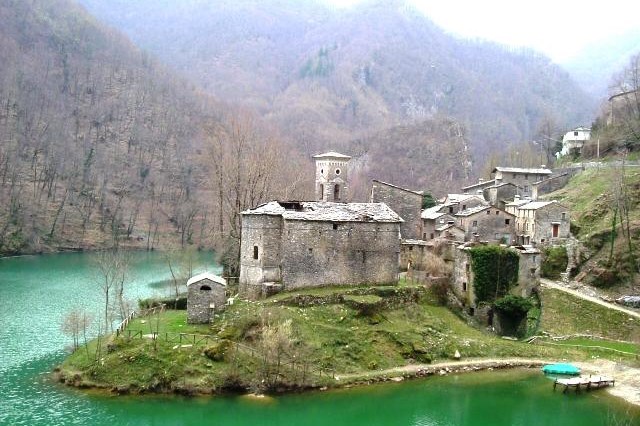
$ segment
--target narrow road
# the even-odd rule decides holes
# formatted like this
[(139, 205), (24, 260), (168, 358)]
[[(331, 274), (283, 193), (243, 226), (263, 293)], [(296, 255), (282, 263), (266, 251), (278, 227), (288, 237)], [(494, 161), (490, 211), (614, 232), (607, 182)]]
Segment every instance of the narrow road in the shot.
[(598, 298), (586, 295), (580, 292), (566, 287), (553, 281), (544, 278), (540, 278), (540, 282), (543, 287), (551, 288), (559, 290), (573, 295), (579, 298), (598, 304), (607, 308), (617, 310), (624, 313), (636, 318), (640, 319), (640, 313), (627, 308), (622, 307), (618, 305), (606, 302)]

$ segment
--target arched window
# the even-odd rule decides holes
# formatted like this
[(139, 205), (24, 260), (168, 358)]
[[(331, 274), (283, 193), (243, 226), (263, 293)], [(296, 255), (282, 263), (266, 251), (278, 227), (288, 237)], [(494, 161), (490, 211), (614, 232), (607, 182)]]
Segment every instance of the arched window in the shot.
[(339, 185), (335, 185), (334, 188), (334, 200), (336, 201), (340, 200), (340, 189)]
[(202, 285), (200, 288), (201, 291), (210, 291), (212, 290), (210, 286), (208, 285)]

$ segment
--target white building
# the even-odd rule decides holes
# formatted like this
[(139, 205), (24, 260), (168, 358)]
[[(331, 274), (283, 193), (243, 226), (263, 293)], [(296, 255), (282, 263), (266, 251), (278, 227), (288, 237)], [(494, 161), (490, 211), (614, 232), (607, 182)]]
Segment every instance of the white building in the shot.
[(580, 154), (583, 146), (586, 141), (590, 140), (590, 135), (591, 129), (583, 127), (578, 127), (566, 133), (563, 138), (562, 143), (562, 149), (560, 153), (562, 156), (570, 154)]

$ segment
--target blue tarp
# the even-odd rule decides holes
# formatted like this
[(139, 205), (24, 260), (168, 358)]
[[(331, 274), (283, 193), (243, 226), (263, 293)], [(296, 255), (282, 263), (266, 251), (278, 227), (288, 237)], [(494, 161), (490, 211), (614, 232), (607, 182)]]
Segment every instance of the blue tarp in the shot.
[(563, 363), (558, 363), (556, 364), (549, 364), (542, 367), (542, 371), (546, 374), (553, 374), (574, 375), (580, 375), (580, 369), (574, 365)]

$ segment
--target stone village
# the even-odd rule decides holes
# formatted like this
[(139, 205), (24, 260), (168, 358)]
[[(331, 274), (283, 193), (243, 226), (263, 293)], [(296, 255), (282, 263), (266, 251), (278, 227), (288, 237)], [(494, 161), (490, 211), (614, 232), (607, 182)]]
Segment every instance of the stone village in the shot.
[[(452, 271), (449, 286), (465, 313), (488, 325), (492, 325), (490, 307), (476, 305), (469, 249), (479, 245), (499, 245), (510, 248), (519, 258), (517, 285), (509, 290), (511, 294), (528, 298), (538, 284), (542, 246), (565, 245), (570, 238), (570, 211), (557, 201), (537, 198), (559, 187), (568, 180), (567, 173), (556, 173), (544, 167), (534, 168), (494, 167), (491, 178), (463, 188), (461, 194), (449, 194), (433, 207), (422, 209), (423, 193), (373, 179), (369, 203), (347, 202), (350, 157), (336, 152), (315, 155), (315, 201), (272, 201), (243, 212), (240, 255), (239, 297), (255, 300), (281, 292), (303, 288), (336, 285), (380, 285), (397, 283), (401, 272), (414, 279), (432, 280), (422, 266), (428, 253), (436, 253), (451, 266)], [(207, 323), (226, 306), (226, 280), (206, 272), (188, 280), (187, 314), (189, 323)]]

